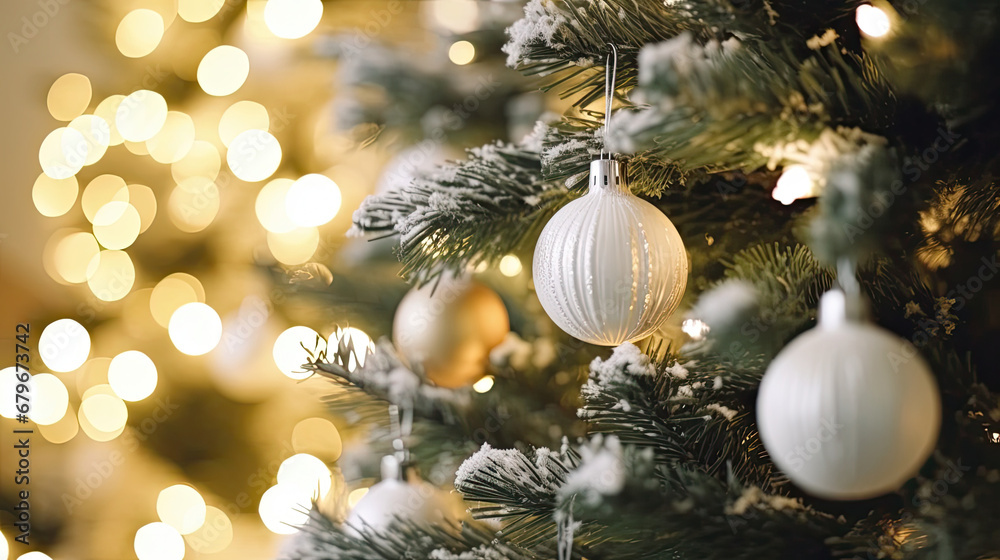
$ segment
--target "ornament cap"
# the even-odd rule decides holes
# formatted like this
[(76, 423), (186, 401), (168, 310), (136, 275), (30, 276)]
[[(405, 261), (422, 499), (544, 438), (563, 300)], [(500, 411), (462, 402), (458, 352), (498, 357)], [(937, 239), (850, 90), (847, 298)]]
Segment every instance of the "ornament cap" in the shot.
[(627, 181), (626, 168), (626, 164), (615, 159), (607, 158), (602, 158), (591, 161), (589, 185), (592, 191), (605, 190), (622, 193), (631, 193)]
[(866, 303), (860, 294), (848, 294), (838, 289), (832, 289), (822, 295), (819, 307), (819, 325), (823, 328), (836, 328), (848, 323), (857, 323), (866, 321), (868, 317), (868, 312)]
[(400, 461), (393, 455), (387, 455), (382, 458), (381, 463), (381, 472), (382, 480), (403, 480), (403, 467)]

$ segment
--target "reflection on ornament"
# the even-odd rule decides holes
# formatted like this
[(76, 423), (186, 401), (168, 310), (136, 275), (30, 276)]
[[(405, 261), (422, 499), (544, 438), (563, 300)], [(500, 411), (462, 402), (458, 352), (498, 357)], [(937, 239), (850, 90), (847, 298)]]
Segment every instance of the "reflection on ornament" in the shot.
[(853, 500), (870, 498), (895, 490), (915, 474), (934, 448), (940, 424), (941, 406), (936, 381), (914, 345), (877, 326), (859, 318), (860, 301), (846, 299), (844, 293), (836, 289), (822, 296), (819, 325), (796, 338), (773, 360), (761, 382), (757, 403), (757, 420), (762, 441), (776, 465), (796, 484), (816, 496), (829, 499)]
[(440, 386), (449, 388), (466, 387), (484, 376), (490, 350), (502, 342), (509, 330), (509, 320), (506, 308), (498, 295), (483, 284), (465, 279), (443, 278), (440, 282), (411, 290), (404, 298), (397, 309), (393, 325), (393, 340), (401, 355), (413, 366), (421, 365), (428, 379)]
[(651, 204), (631, 194), (626, 183), (623, 164), (615, 160), (602, 159), (591, 162), (590, 189), (586, 195), (568, 204), (553, 216), (542, 232), (536, 246), (533, 264), (533, 276), (536, 292), (544, 310), (560, 328), (576, 338), (594, 344), (612, 346), (646, 337), (653, 333), (677, 307), (686, 287), (688, 268), (687, 256), (680, 236), (670, 220)]

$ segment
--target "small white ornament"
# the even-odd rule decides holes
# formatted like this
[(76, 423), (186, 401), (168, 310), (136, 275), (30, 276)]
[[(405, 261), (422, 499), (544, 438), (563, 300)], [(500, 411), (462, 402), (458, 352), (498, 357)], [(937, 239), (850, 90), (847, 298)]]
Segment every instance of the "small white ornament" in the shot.
[(545, 226), (536, 246), (533, 262), (533, 278), (537, 294), (544, 310), (559, 327), (576, 338), (593, 344), (613, 346), (643, 338), (653, 333), (677, 307), (686, 288), (688, 261), (682, 239), (669, 219), (653, 205), (631, 194), (626, 182), (623, 164), (613, 159), (599, 159), (591, 163), (589, 192), (584, 196), (571, 202), (557, 212)]
[(358, 531), (367, 528), (382, 531), (387, 530), (396, 519), (412, 522), (424, 526), (453, 526), (458, 522), (459, 516), (458, 508), (454, 502), (438, 488), (421, 480), (404, 480), (399, 463), (394, 456), (385, 456), (382, 462), (382, 480), (371, 487), (351, 511), (347, 519), (345, 530), (358, 537)]
[(761, 382), (757, 402), (757, 420), (761, 438), (774, 463), (798, 486), (817, 497), (845, 500), (866, 499), (894, 491), (917, 472), (936, 445), (941, 417), (940, 395), (933, 375), (915, 347), (906, 340), (860, 318), (859, 302), (851, 308), (843, 292), (833, 289), (821, 299), (819, 325), (796, 338), (774, 358)]

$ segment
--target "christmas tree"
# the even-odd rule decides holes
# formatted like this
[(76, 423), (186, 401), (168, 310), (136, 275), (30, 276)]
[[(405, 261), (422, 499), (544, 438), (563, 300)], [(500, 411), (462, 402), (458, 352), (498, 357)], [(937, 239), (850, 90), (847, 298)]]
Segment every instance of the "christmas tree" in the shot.
[[(506, 64), (571, 102), (565, 114), (540, 120), (527, 136), (471, 148), (463, 160), (397, 176), (354, 214), (354, 232), (362, 237), (395, 239), (404, 277), (417, 286), (397, 312), (393, 335), (369, 351), (344, 337), (316, 350), (307, 367), (337, 384), (327, 401), (334, 411), (370, 427), (367, 473), (382, 459), (382, 480), (348, 512), (345, 507), (316, 502), (306, 526), (286, 547), (287, 558), (322, 559), (984, 558), (1000, 556), (1000, 456), (1000, 380), (995, 372), (997, 233), (998, 81), (994, 56), (1000, 46), (1000, 7), (994, 2), (796, 2), (774, 1), (532, 0), (507, 31)], [(403, 129), (423, 117), (428, 69), (387, 64), (363, 74), (396, 94), (380, 107), (354, 107), (347, 121)], [(505, 289), (502, 311), (492, 290), (467, 277), (491, 266), (514, 267), (534, 254), (533, 284)], [(684, 247), (656, 238), (675, 226)], [(438, 83), (437, 95), (456, 95), (448, 84)]]

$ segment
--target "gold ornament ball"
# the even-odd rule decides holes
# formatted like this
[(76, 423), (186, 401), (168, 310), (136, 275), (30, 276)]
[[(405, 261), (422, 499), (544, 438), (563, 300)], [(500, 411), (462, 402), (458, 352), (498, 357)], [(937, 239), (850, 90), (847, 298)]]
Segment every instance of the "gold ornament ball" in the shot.
[(421, 365), (428, 379), (440, 387), (457, 388), (471, 385), (485, 374), (490, 350), (501, 343), (509, 331), (509, 316), (501, 299), (493, 290), (478, 282), (459, 278), (444, 278), (436, 285), (432, 283), (412, 290), (404, 297), (396, 311), (393, 327), (393, 340), (402, 357), (412, 366)]

